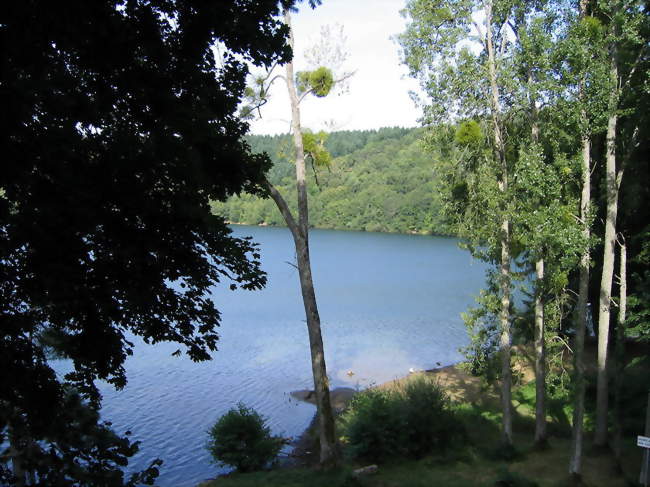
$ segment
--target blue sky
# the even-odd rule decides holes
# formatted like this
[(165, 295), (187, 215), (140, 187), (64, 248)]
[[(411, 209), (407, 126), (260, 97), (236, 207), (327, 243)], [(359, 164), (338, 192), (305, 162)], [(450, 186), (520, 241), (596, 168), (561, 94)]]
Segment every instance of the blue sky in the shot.
[[(324, 0), (322, 5), (313, 10), (304, 3), (292, 19), (295, 39), (295, 71), (306, 69), (304, 51), (315, 43), (320, 36), (321, 26), (339, 24), (344, 28), (348, 58), (342, 69), (356, 72), (350, 79), (348, 92), (340, 95), (331, 95), (323, 99), (308, 96), (301, 104), (301, 115), (303, 127), (315, 130), (340, 130), (371, 129), (388, 126), (416, 126), (419, 111), (409, 97), (409, 90), (417, 90), (418, 84), (407, 76), (407, 70), (399, 62), (399, 46), (391, 38), (405, 29), (405, 21), (399, 14), (406, 0), (370, 0), (362, 1), (340, 0)], [(272, 134), (289, 132), (290, 110), (284, 82), (280, 79), (274, 84), (271, 101), (262, 108), (262, 119), (251, 123), (251, 132), (257, 134)], [(284, 67), (277, 72), (284, 75)]]

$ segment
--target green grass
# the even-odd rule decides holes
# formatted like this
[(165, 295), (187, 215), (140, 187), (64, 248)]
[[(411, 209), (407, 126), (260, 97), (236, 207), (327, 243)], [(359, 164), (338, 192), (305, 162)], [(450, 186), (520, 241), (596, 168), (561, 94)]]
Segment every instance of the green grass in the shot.
[[(509, 463), (488, 458), (480, 451), (471, 452), (462, 459), (429, 457), (416, 461), (402, 461), (380, 465), (378, 473), (358, 480), (352, 478), (351, 471), (359, 465), (347, 465), (341, 470), (325, 472), (307, 468), (284, 469), (246, 474), (234, 474), (206, 483), (202, 487), (303, 487), (488, 487), (507, 484), (496, 484), (497, 480), (503, 479), (505, 470), (533, 482), (540, 487), (560, 487), (568, 485), (567, 478), (569, 439), (552, 438), (548, 450), (534, 451), (528, 435), (515, 437), (520, 453), (518, 459)], [(593, 456), (587, 454), (584, 459), (585, 485), (589, 487), (626, 487), (627, 483), (624, 477), (616, 471), (611, 456), (604, 454)], [(632, 438), (627, 442), (631, 470), (627, 477), (633, 478), (633, 465), (640, 466), (640, 454), (634, 451)]]
[[(455, 408), (467, 432), (469, 444), (461, 449), (417, 460), (396, 459), (391, 462), (379, 465), (379, 473), (357, 480), (351, 476), (352, 469), (367, 465), (348, 461), (341, 470), (325, 472), (309, 468), (288, 468), (248, 474), (233, 474), (205, 484), (204, 487), (246, 487), (250, 486), (295, 487), (473, 487), (504, 486), (519, 487), (535, 485), (542, 487), (568, 487), (568, 463), (570, 447), (570, 434), (569, 421), (571, 410), (566, 401), (549, 402), (549, 432), (551, 436), (546, 449), (536, 449), (533, 444), (534, 420), (534, 383), (517, 388), (513, 395), (516, 455), (506, 462), (499, 451), (501, 417), (498, 401), (488, 392), (473, 395), (470, 402), (456, 403)], [(622, 463), (619, 468), (610, 453), (591, 448), (591, 435), (586, 433), (583, 460), (583, 485), (587, 487), (626, 487), (634, 484), (638, 477), (642, 451), (636, 445), (636, 437), (645, 415), (645, 402), (649, 369), (647, 359), (643, 364), (628, 368), (624, 385), (626, 400), (623, 415), (625, 419), (625, 437), (623, 442)], [(512, 482), (516, 478), (523, 479), (521, 483)], [(508, 482), (497, 482), (507, 478)]]
[(201, 487), (254, 487), (265, 486), (272, 487), (276, 486), (281, 487), (301, 487), (305, 486), (314, 487), (326, 487), (343, 486), (345, 481), (350, 476), (350, 471), (345, 469), (327, 472), (322, 472), (307, 468), (293, 468), (289, 469), (281, 469), (264, 472), (259, 472), (243, 474), (234, 473), (227, 476), (221, 477), (213, 481), (201, 484)]

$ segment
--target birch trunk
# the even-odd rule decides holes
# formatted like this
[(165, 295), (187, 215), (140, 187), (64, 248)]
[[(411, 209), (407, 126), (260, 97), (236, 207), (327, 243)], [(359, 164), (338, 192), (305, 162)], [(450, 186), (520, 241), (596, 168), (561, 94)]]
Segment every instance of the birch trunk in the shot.
[[(591, 236), (590, 224), (589, 220), (591, 211), (591, 141), (586, 131), (589, 122), (586, 109), (582, 108), (580, 116), (583, 127), (582, 144), (582, 190), (580, 198), (580, 219), (582, 223), (582, 234), (585, 244), (585, 249), (580, 260), (580, 272), (578, 294), (578, 307), (573, 348), (573, 381), (574, 385), (573, 426), (571, 432), (571, 458), (569, 462), (569, 475), (579, 480), (582, 475), (582, 459), (585, 407), (585, 367), (584, 363), (585, 331), (587, 327), (587, 306), (589, 299), (589, 268), (591, 264), (591, 257), (588, 243)], [(580, 0), (580, 18), (585, 18), (587, 14), (587, 0)], [(584, 77), (580, 84), (580, 100), (584, 108), (585, 100), (584, 89), (585, 91)]]
[(536, 273), (537, 287), (535, 301), (535, 369), (536, 391), (536, 411), (535, 442), (537, 446), (545, 446), (547, 437), (545, 384), (546, 378), (546, 354), (545, 339), (544, 335), (545, 331), (544, 304), (542, 284), (544, 277), (544, 259), (539, 259), (536, 263)]
[(626, 259), (627, 261), (626, 245), (623, 236), (621, 235), (619, 246), (620, 251), (619, 268), (619, 302), (617, 326), (615, 362), (616, 368), (614, 398), (614, 455), (620, 467), (621, 457), (622, 438), (621, 411), (621, 390), (623, 374), (625, 366), (625, 327), (627, 300)]
[(614, 41), (612, 48), (610, 66), (610, 81), (609, 114), (606, 141), (606, 194), (607, 198), (604, 242), (603, 261), (599, 300), (598, 335), (598, 352), (597, 395), (595, 445), (603, 447), (607, 445), (608, 439), (608, 347), (610, 324), (611, 295), (615, 258), (616, 224), (618, 205), (618, 186), (616, 164), (616, 137), (618, 94), (617, 46)]
[[(502, 433), (502, 439), (504, 446), (512, 447), (512, 412), (511, 395), (512, 377), (510, 356), (511, 352), (510, 305), (510, 288), (511, 284), (510, 265), (511, 256), (510, 245), (510, 222), (505, 211), (501, 226), (500, 290), (501, 294), (500, 327), (501, 386), (501, 399), (503, 416)], [(488, 2), (486, 6), (486, 42), (488, 54), (488, 65), (491, 93), (492, 116), (495, 146), (501, 168), (501, 179), (499, 183), (500, 191), (505, 195), (508, 190), (508, 170), (503, 135), (501, 130), (499, 88), (496, 71), (496, 58), (492, 38), (492, 3)]]
[[(569, 469), (570, 477), (581, 478), (582, 464), (584, 421), (585, 382), (584, 373), (584, 343), (587, 315), (590, 260), (590, 251), (587, 243), (590, 237), (590, 230), (589, 217), (591, 209), (591, 186), (590, 182), (591, 166), (590, 154), (591, 146), (589, 135), (584, 135), (582, 139), (582, 185), (580, 211), (580, 216), (583, 226), (582, 232), (586, 247), (581, 257), (579, 273), (579, 294), (577, 306), (577, 320), (575, 329), (574, 346), (574, 405), (571, 446), (571, 455)], [(582, 6), (586, 1), (581, 1), (581, 14), (587, 8)], [(584, 122), (587, 118), (584, 111), (582, 115)]]
[[(546, 360), (544, 302), (544, 261), (543, 254), (540, 250), (540, 256), (536, 263), (535, 322), (535, 380), (536, 384), (535, 421), (535, 444), (539, 447), (545, 446), (547, 441), (546, 402), (545, 388), (546, 376)], [(539, 140), (538, 110), (532, 88), (535, 81), (532, 70), (529, 70), (528, 76), (529, 98), (532, 124), (531, 129), (531, 141), (536, 144)]]
[[(584, 359), (584, 342), (586, 325), (589, 281), (590, 255), (589, 241), (590, 237), (591, 187), (590, 181), (591, 171), (591, 160), (590, 156), (591, 146), (590, 138), (587, 132), (588, 119), (587, 110), (583, 108), (581, 112), (581, 121), (583, 126), (582, 145), (582, 186), (580, 208), (580, 218), (583, 226), (582, 230), (585, 248), (581, 257), (579, 271), (579, 293), (577, 307), (577, 320), (575, 328), (574, 347), (574, 408), (572, 422), (572, 432), (569, 471), (570, 478), (581, 480), (583, 444), (585, 396)], [(581, 19), (587, 16), (587, 0), (579, 0), (579, 15)], [(579, 86), (579, 97), (584, 108), (585, 101), (584, 89), (584, 77)]]
[[(286, 64), (286, 82), (291, 105), (293, 138), (296, 156), (296, 180), (298, 200), (298, 221), (296, 222), (288, 206), (278, 191), (271, 185), (267, 183), (269, 191), (292, 233), (296, 251), (299, 276), (307, 324), (310, 346), (312, 369), (319, 427), (320, 453), (320, 465), (327, 467), (337, 466), (339, 459), (339, 452), (336, 444), (335, 425), (331, 404), (320, 321), (311, 270), (309, 248), (309, 227), (305, 161), (300, 118), (299, 101), (294, 80), (293, 61)], [(285, 12), (285, 22), (290, 28), (290, 44), (293, 49), (294, 42), (289, 12)]]

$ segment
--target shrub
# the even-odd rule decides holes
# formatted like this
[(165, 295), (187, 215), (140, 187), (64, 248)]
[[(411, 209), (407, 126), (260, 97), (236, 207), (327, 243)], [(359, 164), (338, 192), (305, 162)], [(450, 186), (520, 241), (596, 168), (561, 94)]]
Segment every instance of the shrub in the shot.
[(534, 481), (528, 479), (524, 476), (518, 473), (512, 472), (505, 468), (502, 468), (498, 474), (495, 480), (493, 485), (496, 487), (538, 487), (538, 484)]
[(380, 462), (396, 456), (419, 458), (434, 452), (442, 452), (464, 440), (466, 435), (460, 421), (451, 407), (448, 399), (438, 384), (423, 377), (419, 377), (410, 381), (403, 387), (393, 390), (384, 390), (372, 389), (364, 391), (354, 398), (348, 410), (343, 416), (343, 430), (351, 456)]
[(218, 420), (208, 432), (209, 436), (207, 448), (216, 462), (222, 465), (231, 465), (241, 472), (249, 472), (262, 469), (275, 460), (282, 447), (287, 443), (286, 439), (271, 435), (270, 429), (266, 424), (266, 420), (253, 409), (239, 403), (236, 407), (231, 409)]
[(399, 416), (398, 403), (395, 393), (387, 390), (369, 389), (358, 394), (354, 397), (348, 410), (343, 416), (343, 428), (351, 456), (355, 458), (364, 458), (376, 461), (384, 461), (391, 457), (402, 453), (399, 449), (401, 445), (402, 422)]
[(448, 398), (442, 389), (437, 383), (420, 376), (406, 383), (402, 390), (403, 401), (404, 435), (409, 455), (418, 458), (432, 452), (443, 452), (458, 441), (465, 439), (465, 433), (460, 420), (452, 409)]

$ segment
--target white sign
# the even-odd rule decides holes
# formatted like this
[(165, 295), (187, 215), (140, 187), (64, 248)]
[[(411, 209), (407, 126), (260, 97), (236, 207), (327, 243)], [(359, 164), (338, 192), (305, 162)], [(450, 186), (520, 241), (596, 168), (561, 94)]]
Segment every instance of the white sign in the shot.
[(637, 446), (644, 448), (650, 448), (650, 437), (642, 436), (638, 436), (637, 441)]

